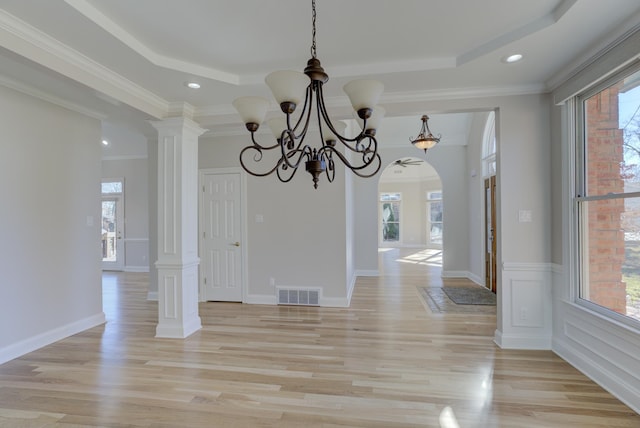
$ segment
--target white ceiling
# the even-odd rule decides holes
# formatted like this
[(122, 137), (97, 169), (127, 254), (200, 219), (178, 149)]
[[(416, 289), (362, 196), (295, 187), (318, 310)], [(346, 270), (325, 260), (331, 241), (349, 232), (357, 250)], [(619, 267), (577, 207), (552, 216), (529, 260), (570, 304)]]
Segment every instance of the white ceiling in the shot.
[[(238, 96), (254, 94), (272, 98), (263, 82), (265, 74), (278, 69), (303, 69), (310, 56), (311, 32), (311, 0), (0, 0), (0, 82), (117, 124), (127, 124), (144, 133), (150, 129), (145, 120), (165, 117), (185, 103), (192, 107), (195, 121), (221, 135), (244, 129), (230, 102)], [(547, 92), (567, 77), (567, 72), (640, 22), (640, 0), (317, 0), (317, 55), (331, 79), (324, 87), (328, 105), (337, 117), (348, 117), (348, 102), (341, 89), (348, 80), (363, 76), (379, 79), (386, 85), (381, 102), (394, 118), (409, 115), (412, 125), (403, 129), (407, 139), (418, 131), (420, 114), (429, 112), (415, 111), (415, 101), (450, 98)], [(501, 59), (511, 53), (522, 53), (525, 59), (515, 64), (504, 64)], [(437, 131), (445, 135), (463, 135), (465, 130), (445, 128), (444, 121)], [(193, 91), (184, 85), (188, 81), (198, 81), (203, 88)], [(401, 108), (406, 102), (413, 102), (411, 111)], [(436, 116), (429, 125), (436, 129)]]

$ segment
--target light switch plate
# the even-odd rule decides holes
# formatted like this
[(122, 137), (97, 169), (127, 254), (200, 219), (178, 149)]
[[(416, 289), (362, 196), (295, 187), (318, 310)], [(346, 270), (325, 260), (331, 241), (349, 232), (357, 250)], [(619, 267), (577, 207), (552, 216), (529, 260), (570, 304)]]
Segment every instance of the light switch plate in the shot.
[(528, 222), (532, 222), (532, 211), (530, 210), (520, 210), (519, 213), (519, 222), (524, 223)]

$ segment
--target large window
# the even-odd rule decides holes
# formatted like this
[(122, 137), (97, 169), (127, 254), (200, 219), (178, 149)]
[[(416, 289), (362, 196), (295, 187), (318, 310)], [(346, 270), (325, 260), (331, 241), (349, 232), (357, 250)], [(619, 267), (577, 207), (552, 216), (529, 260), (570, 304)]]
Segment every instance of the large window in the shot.
[(400, 241), (400, 215), (401, 193), (381, 193), (380, 196), (382, 226), (382, 241), (388, 243), (396, 243)]
[(575, 207), (578, 229), (577, 251), (579, 264), (579, 301), (605, 313), (623, 320), (640, 321), (640, 66), (620, 74), (577, 98), (576, 106), (577, 130), (577, 173)]

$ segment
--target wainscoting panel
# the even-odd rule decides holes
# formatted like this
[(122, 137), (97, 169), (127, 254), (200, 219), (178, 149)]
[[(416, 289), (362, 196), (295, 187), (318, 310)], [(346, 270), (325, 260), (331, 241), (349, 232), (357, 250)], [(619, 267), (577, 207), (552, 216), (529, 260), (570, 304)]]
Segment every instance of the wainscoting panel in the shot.
[(523, 349), (551, 349), (552, 324), (551, 269), (550, 264), (544, 263), (539, 264), (531, 263), (504, 263), (498, 288), (498, 324), (494, 341), (502, 348)]

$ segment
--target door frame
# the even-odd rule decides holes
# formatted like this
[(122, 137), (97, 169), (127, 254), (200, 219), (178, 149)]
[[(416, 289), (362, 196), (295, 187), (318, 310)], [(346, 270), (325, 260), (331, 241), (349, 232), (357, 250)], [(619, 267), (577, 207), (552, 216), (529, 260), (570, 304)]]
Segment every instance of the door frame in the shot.
[[(484, 216), (483, 220), (484, 236), (485, 272), (485, 287), (497, 294), (497, 245), (498, 233), (497, 210), (497, 178), (495, 174), (484, 179), (483, 194)], [(491, 229), (492, 235), (490, 238), (487, 221), (487, 213), (489, 210), (491, 214)], [(489, 190), (489, 200), (490, 206), (487, 205), (487, 193)], [(491, 248), (491, 254), (487, 250), (490, 242)]]
[[(101, 271), (124, 271), (126, 266), (125, 242), (126, 238), (126, 233), (125, 226), (126, 222), (125, 215), (125, 197), (124, 178), (103, 178), (100, 183), (120, 182), (122, 186), (122, 191), (115, 193), (101, 193), (101, 206), (104, 201), (116, 201), (116, 228), (117, 234), (115, 242), (116, 244), (116, 261), (114, 262), (107, 261), (107, 262), (101, 260)], [(101, 216), (100, 223), (102, 228), (102, 214)]]
[[(239, 174), (240, 180), (240, 202), (241, 202), (239, 223), (241, 228), (241, 236), (242, 242), (241, 249), (242, 281), (241, 286), (242, 294), (241, 303), (247, 302), (248, 286), (247, 282), (248, 276), (248, 261), (247, 216), (247, 174), (239, 167), (226, 167), (224, 168), (205, 168), (199, 170), (198, 179), (198, 247), (199, 257), (201, 258), (204, 251), (203, 234), (204, 225), (203, 224), (204, 215), (203, 192), (204, 179), (206, 175)], [(198, 298), (200, 302), (204, 302), (204, 285), (202, 269), (202, 265), (200, 262), (198, 272), (199, 276), (198, 281)]]

